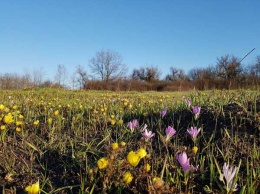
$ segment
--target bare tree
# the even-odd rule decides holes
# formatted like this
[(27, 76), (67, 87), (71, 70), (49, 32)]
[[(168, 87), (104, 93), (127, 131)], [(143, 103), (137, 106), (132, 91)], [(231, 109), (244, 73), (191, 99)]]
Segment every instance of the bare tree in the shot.
[(57, 67), (57, 71), (54, 80), (55, 78), (56, 83), (61, 87), (65, 88), (66, 86), (66, 82), (68, 74), (66, 67), (64, 65), (60, 65), (60, 63)]
[(159, 80), (160, 74), (161, 74), (160, 70), (156, 67), (152, 66), (148, 67), (142, 67), (139, 69), (134, 69), (132, 74), (132, 78), (138, 80), (146, 81), (149, 82), (157, 80)]
[(93, 73), (99, 77), (100, 79), (106, 83), (106, 87), (108, 85), (109, 81), (116, 79), (120, 77), (126, 72), (126, 68), (125, 64), (123, 64), (121, 55), (117, 52), (109, 50), (102, 50), (98, 52), (97, 52), (95, 56), (90, 61), (90, 65), (89, 65), (92, 72)]
[(4, 75), (0, 75), (0, 89), (21, 89), (30, 88), (32, 85), (30, 78), (30, 75), (28, 74), (23, 75), (19, 75), (15, 73), (5, 73)]
[(260, 77), (260, 56), (257, 56), (255, 63), (252, 64), (248, 66), (248, 74), (253, 76)]
[(230, 79), (238, 77), (242, 71), (242, 68), (241, 63), (240, 63), (238, 58), (233, 56), (227, 55), (226, 55), (217, 59), (217, 65), (218, 75), (223, 78)]
[(42, 84), (44, 75), (44, 72), (42, 68), (40, 67), (36, 69), (34, 69), (33, 74), (33, 85), (38, 87)]
[[(80, 89), (84, 89), (85, 87), (85, 85), (87, 81), (87, 73), (84, 69), (83, 66), (79, 65), (78, 65), (77, 69), (74, 75), (76, 76), (73, 78), (75, 82), (75, 80), (79, 83), (79, 87)], [(73, 87), (74, 89), (74, 86)]]
[(182, 80), (186, 79), (187, 76), (185, 75), (184, 70), (172, 67), (170, 69), (170, 73), (166, 75), (165, 80), (170, 81), (175, 81)]

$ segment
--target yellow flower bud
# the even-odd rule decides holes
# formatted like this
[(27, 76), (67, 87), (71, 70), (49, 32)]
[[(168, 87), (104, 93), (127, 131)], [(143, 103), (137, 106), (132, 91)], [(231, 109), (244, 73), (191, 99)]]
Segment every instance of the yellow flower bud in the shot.
[(195, 155), (197, 153), (198, 149), (197, 145), (196, 147), (195, 145), (192, 149), (192, 151)]
[(126, 146), (126, 142), (122, 142), (124, 141), (120, 142), (120, 144), (122, 147)]
[(147, 172), (149, 172), (151, 168), (150, 164), (147, 164), (144, 166), (144, 170)]

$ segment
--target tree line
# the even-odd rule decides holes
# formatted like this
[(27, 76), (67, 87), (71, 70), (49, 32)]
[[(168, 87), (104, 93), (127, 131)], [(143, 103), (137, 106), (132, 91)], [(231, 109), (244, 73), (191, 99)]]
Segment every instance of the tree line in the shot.
[(171, 66), (166, 76), (162, 77), (162, 71), (156, 66), (140, 66), (140, 68), (133, 69), (129, 74), (126, 64), (124, 64), (122, 56), (117, 52), (110, 50), (99, 50), (93, 58), (91, 58), (88, 66), (91, 72), (87, 72), (83, 65), (78, 65), (73, 73), (70, 76), (69, 73), (64, 65), (57, 65), (57, 69), (53, 80), (44, 80), (44, 73), (41, 68), (34, 70), (32, 74), (19, 75), (14, 73), (7, 73), (0, 75), (0, 89), (23, 89), (49, 87), (70, 89), (101, 90), (128, 91), (134, 90), (137, 91), (146, 91), (150, 90), (161, 91), (182, 91), (194, 89), (200, 90), (219, 89), (237, 89), (258, 87), (260, 82), (260, 56), (257, 56), (255, 60), (252, 64), (243, 65), (238, 57), (228, 54), (217, 58), (217, 61), (215, 65), (210, 65), (205, 68), (192, 68), (187, 73), (182, 69), (176, 66)]

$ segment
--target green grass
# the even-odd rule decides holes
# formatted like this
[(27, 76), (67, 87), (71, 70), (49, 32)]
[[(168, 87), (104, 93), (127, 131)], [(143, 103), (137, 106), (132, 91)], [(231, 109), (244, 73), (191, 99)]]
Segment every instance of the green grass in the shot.
[[(225, 183), (219, 178), (222, 173), (222, 169), (225, 162), (232, 166), (238, 166), (239, 170), (233, 180), (233, 188), (237, 182), (237, 190), (233, 193), (258, 193), (260, 186), (260, 146), (259, 142), (260, 126), (260, 92), (247, 90), (225, 91), (217, 91), (167, 92), (162, 93), (156, 92), (126, 92), (72, 91), (45, 89), (39, 90), (17, 91), (0, 91), (0, 124), (1, 128), (0, 141), (0, 185), (2, 193), (25, 193), (25, 187), (34, 183), (39, 179), (41, 193), (232, 193), (232, 191), (227, 191)], [(128, 163), (127, 156), (130, 151), (136, 151), (141, 148), (145, 149), (148, 154), (140, 160), (135, 168)], [(184, 172), (175, 155), (186, 151), (191, 164), (199, 169)], [(141, 131), (145, 124), (156, 135), (147, 141), (142, 136)], [(197, 126), (202, 129), (194, 142), (187, 132), (188, 128)], [(166, 143), (165, 129), (169, 126), (173, 126), (177, 133)], [(132, 119), (138, 119), (139, 127), (131, 131), (127, 125)], [(98, 168), (97, 161), (104, 157), (109, 163), (103, 170)], [(192, 109), (193, 105), (202, 107), (199, 117), (195, 119)], [(130, 172), (133, 178), (131, 182), (127, 184), (124, 176), (126, 172)], [(192, 100), (192, 107), (188, 107), (185, 103), (184, 98)], [(164, 107), (168, 108), (166, 115), (162, 118), (160, 114)], [(116, 141), (120, 147), (113, 151), (112, 146)], [(7, 122), (5, 116), (12, 114), (12, 121)], [(196, 154), (191, 151), (195, 145), (199, 148)], [(151, 167), (148, 172), (145, 167), (148, 163)], [(125, 142), (125, 147), (120, 143)]]

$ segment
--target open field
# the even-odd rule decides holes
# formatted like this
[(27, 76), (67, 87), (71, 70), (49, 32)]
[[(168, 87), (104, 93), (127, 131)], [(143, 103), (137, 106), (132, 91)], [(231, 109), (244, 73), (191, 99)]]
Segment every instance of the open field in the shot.
[[(166, 92), (162, 93), (152, 92), (122, 92), (72, 91), (43, 89), (43, 90), (13, 91), (0, 91), (0, 145), (0, 193), (27, 193), (26, 188), (34, 193), (29, 186), (39, 181), (40, 193), (233, 193), (258, 194), (260, 189), (260, 92), (247, 90), (227, 91), (218, 91), (175, 93)], [(191, 128), (199, 129), (198, 133)]]

